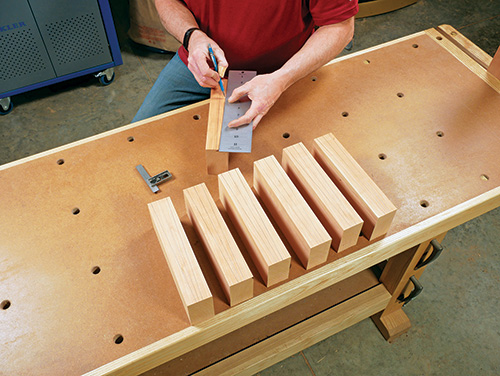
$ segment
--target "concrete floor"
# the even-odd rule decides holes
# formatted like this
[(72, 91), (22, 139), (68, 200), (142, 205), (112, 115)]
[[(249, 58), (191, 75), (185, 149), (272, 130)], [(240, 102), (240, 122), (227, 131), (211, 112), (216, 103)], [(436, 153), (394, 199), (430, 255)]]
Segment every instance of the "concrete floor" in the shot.
[[(500, 375), (500, 310), (498, 286), (500, 282), (500, 242), (497, 238), (500, 231), (500, 208), (451, 231), (443, 243), (446, 250), (435, 264), (428, 268), (421, 280), (425, 289), (418, 299), (404, 308), (414, 325), (409, 332), (392, 344), (385, 342), (371, 321), (366, 320), (283, 361), (259, 373), (267, 375)], [(15, 108), (11, 114), (0, 117), (0, 165), (129, 123), (161, 70), (172, 55), (151, 53), (132, 47), (126, 35), (128, 27), (128, 2), (121, 0), (110, 0), (125, 65), (116, 68), (116, 81), (108, 87), (101, 87), (94, 78), (79, 79), (26, 93), (13, 98)], [(357, 20), (353, 52), (442, 24), (450, 24), (492, 56), (500, 44), (500, 0), (421, 0), (416, 4), (388, 14)]]

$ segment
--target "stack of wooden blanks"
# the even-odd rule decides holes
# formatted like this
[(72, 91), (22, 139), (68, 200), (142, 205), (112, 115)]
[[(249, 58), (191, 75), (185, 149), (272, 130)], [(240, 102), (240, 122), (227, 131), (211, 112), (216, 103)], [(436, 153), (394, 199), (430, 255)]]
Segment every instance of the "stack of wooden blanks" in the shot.
[(168, 196), (167, 198), (148, 204), (149, 209), (153, 224), (156, 233), (183, 304), (191, 323), (195, 325), (209, 318), (214, 316), (214, 307), (213, 298), (206, 281), (176, 212), (171, 200)]
[(370, 240), (377, 238), (387, 233), (394, 217), (397, 209), (382, 191), (362, 168), (334, 136), (330, 133), (314, 140), (314, 147), (313, 154), (340, 190), (349, 201), (364, 221), (362, 229), (363, 234)]
[(271, 286), (288, 278), (291, 259), (290, 255), (263, 209), (238, 168), (224, 173), (218, 176), (220, 200), (236, 228), (261, 276), (266, 286)]
[(326, 261), (332, 240), (328, 233), (288, 176), (273, 155), (254, 162), (254, 188), (277, 223), (305, 268), (308, 269), (316, 266)]
[(253, 297), (253, 276), (235, 241), (205, 184), (203, 183), (184, 190), (184, 195), (187, 213), (195, 230), (204, 246), (224, 292), (231, 306)]
[[(314, 140), (314, 157), (301, 142), (283, 149), (282, 167), (273, 155), (254, 162), (253, 185), (257, 194), (281, 230), (304, 267), (309, 269), (326, 262), (331, 246), (339, 252), (356, 245), (361, 231), (370, 240), (386, 234), (397, 210), (394, 206), (361, 167), (331, 133)], [(219, 197), (223, 206), (236, 229), (266, 286), (271, 286), (288, 279), (291, 257), (272, 223), (239, 169), (235, 169), (218, 175)], [(234, 305), (253, 297), (253, 276), (207, 187), (204, 183), (183, 190), (187, 213), (206, 251), (230, 305)], [(214, 315), (213, 299), (170, 198), (149, 204), (153, 224), (187, 313), (193, 325)]]
[(302, 143), (299, 143), (283, 149), (282, 160), (282, 166), (300, 192), (306, 200), (320, 220), (332, 238), (332, 248), (338, 252), (342, 251), (356, 245), (361, 232), (363, 221), (348, 201)]
[[(218, 87), (211, 90), (207, 127), (206, 148), (206, 159), (207, 173), (213, 175), (219, 174), (228, 170), (229, 158), (229, 153), (219, 152), (220, 141), (222, 124), (224, 112), (225, 100), (226, 99), (221, 90)], [(227, 86), (227, 80), (223, 78), (223, 82), (226, 88)]]

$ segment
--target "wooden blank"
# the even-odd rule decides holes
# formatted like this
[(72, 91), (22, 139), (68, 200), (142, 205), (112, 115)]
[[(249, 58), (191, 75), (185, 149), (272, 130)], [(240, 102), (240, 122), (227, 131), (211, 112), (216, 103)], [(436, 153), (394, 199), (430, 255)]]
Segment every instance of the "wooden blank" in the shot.
[(274, 156), (270, 156), (254, 162), (254, 188), (278, 224), (305, 268), (309, 269), (326, 261), (332, 240), (328, 233), (300, 193), (287, 175)]
[(187, 213), (207, 253), (221, 285), (230, 305), (232, 306), (253, 297), (253, 276), (224, 220), (208, 190), (204, 183), (183, 190)]
[[(218, 174), (228, 170), (229, 153), (219, 152), (220, 137), (221, 133), (225, 102), (225, 98), (220, 88), (218, 87), (211, 90), (211, 94), (209, 108), (207, 128), (206, 145), (206, 158), (207, 174)], [(225, 87), (227, 86), (227, 80), (223, 80)]]
[(270, 286), (288, 278), (291, 259), (290, 255), (260, 204), (238, 168), (219, 175), (219, 191), (220, 199), (242, 239), (266, 285)]
[(332, 238), (332, 246), (338, 253), (352, 246), (356, 245), (364, 222), (351, 205), (302, 143), (299, 143), (283, 149), (282, 162), (283, 167), (295, 185), (311, 207)]
[(194, 325), (214, 316), (214, 307), (213, 298), (203, 274), (170, 198), (170, 197), (150, 203), (148, 205), (153, 225), (178, 291), (185, 309), (188, 315), (190, 322)]
[(314, 156), (353, 206), (364, 221), (362, 232), (370, 240), (386, 234), (391, 224), (397, 209), (369, 176), (334, 136), (330, 133), (314, 140)]

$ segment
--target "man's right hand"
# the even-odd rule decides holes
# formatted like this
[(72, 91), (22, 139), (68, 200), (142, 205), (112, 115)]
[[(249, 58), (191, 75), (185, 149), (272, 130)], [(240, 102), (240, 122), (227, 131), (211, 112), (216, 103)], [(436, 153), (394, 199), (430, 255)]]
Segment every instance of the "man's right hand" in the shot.
[(211, 45), (218, 64), (219, 72), (223, 73), (228, 66), (223, 50), (219, 47), (217, 43), (200, 30), (195, 30), (191, 36), (188, 47), (189, 51), (188, 62), (188, 68), (193, 74), (196, 80), (200, 86), (212, 88), (219, 87), (220, 75), (209, 64), (211, 60), (208, 49), (208, 45)]

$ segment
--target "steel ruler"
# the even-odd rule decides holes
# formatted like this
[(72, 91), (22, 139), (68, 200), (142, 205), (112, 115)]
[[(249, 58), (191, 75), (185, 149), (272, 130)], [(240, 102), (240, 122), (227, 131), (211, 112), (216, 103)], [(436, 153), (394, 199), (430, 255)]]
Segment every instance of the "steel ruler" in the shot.
[(219, 148), (219, 152), (231, 152), (250, 153), (252, 141), (252, 123), (235, 128), (228, 128), (229, 122), (244, 115), (251, 105), (251, 101), (229, 103), (228, 98), (234, 89), (249, 81), (258, 74), (254, 71), (229, 71), (226, 95)]

